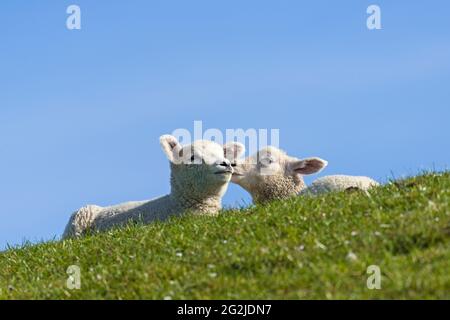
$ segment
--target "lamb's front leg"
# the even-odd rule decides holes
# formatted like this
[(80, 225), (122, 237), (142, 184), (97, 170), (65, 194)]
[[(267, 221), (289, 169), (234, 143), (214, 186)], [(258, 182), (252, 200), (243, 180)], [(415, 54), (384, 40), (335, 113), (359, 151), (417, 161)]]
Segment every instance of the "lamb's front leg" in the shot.
[(63, 234), (62, 239), (74, 238), (82, 236), (87, 230), (89, 230), (98, 212), (102, 211), (102, 207), (94, 205), (88, 205), (78, 210), (72, 214)]

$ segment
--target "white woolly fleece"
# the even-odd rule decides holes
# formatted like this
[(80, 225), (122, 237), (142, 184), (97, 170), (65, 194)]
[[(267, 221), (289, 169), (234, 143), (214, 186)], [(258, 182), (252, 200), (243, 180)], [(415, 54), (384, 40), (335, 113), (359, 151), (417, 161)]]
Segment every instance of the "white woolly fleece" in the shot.
[(329, 176), (325, 176), (317, 179), (305, 190), (301, 193), (316, 194), (321, 194), (329, 192), (334, 192), (343, 191), (354, 188), (365, 191), (369, 190), (369, 189), (380, 185), (379, 183), (369, 177), (363, 176), (336, 175), (331, 175)]

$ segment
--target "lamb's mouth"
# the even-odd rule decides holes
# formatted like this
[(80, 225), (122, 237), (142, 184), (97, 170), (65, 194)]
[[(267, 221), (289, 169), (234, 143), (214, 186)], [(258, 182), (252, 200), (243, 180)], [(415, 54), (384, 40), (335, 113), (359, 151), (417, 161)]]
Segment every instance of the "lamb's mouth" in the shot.
[(216, 174), (230, 174), (234, 173), (230, 170), (222, 170), (224, 171), (218, 171), (214, 173)]

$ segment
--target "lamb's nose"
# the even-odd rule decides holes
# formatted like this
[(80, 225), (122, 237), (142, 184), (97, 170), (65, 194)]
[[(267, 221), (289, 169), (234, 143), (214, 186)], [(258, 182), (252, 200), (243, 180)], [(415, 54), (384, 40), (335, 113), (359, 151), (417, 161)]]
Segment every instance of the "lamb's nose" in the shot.
[(230, 164), (226, 162), (223, 162), (219, 165), (222, 166), (226, 167), (231, 166)]
[(231, 168), (232, 167), (230, 161), (226, 159), (220, 163), (219, 164), (219, 165), (227, 168)]

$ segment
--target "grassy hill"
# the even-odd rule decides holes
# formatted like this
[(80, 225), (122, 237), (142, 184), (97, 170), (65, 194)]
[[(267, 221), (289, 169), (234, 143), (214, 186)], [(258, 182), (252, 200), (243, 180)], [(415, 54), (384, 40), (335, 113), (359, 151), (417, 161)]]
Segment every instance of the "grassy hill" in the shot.
[[(124, 299), (147, 298), (153, 299), (242, 298), (299, 299), (434, 298), (450, 298), (450, 173), (428, 174), (388, 184), (367, 194), (362, 192), (336, 193), (314, 198), (294, 198), (288, 201), (233, 211), (225, 211), (218, 217), (189, 216), (147, 226), (137, 225), (76, 240), (46, 243), (9, 250), (0, 254), (0, 299), (20, 298), (91, 299)], [(78, 265), (81, 270), (81, 290), (70, 290), (66, 287), (67, 269), (71, 265)], [(368, 265), (380, 266), (382, 277), (380, 290), (369, 290), (366, 285)]]

